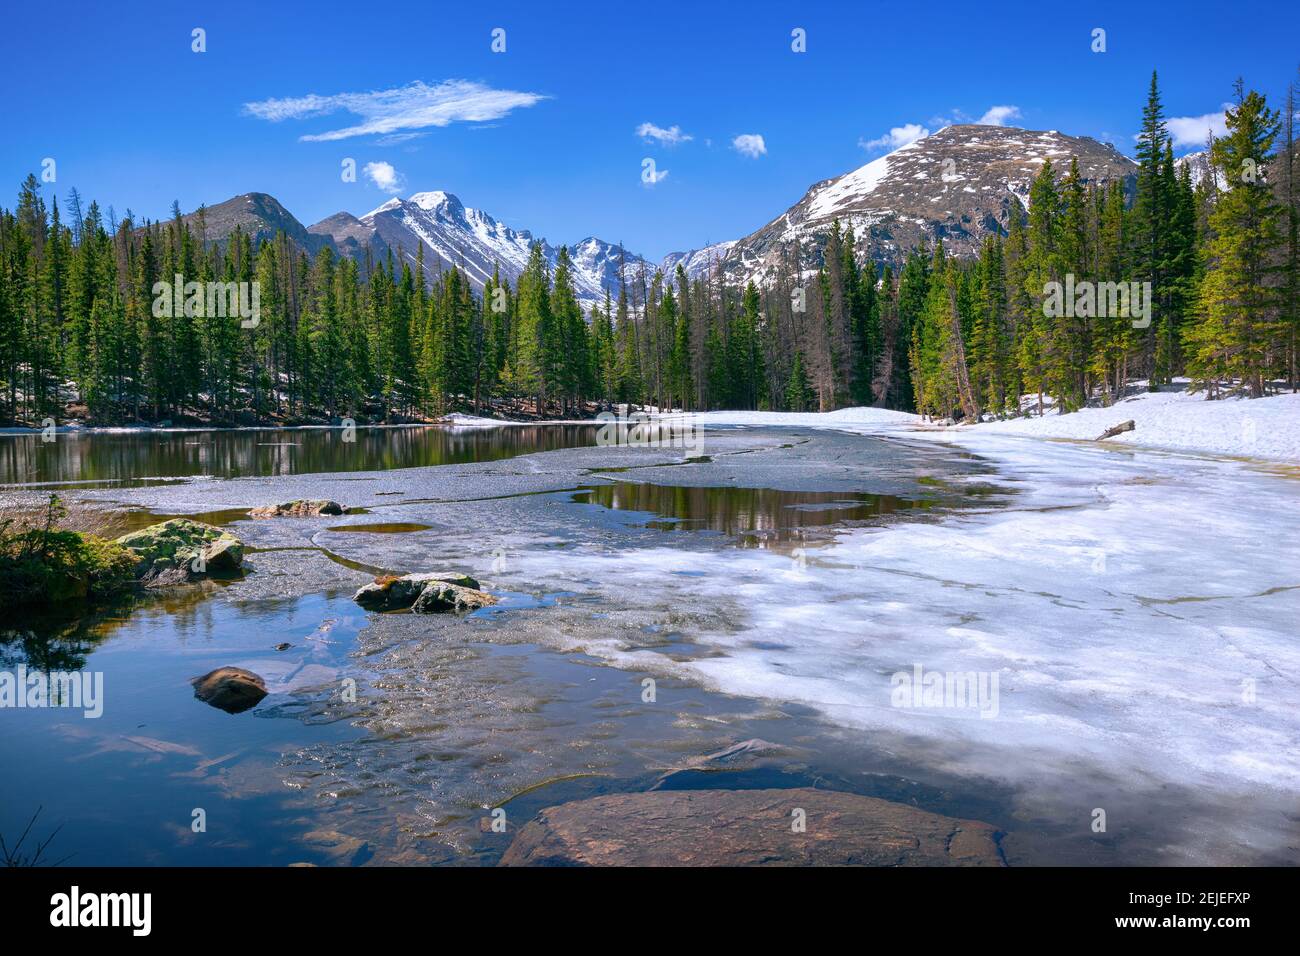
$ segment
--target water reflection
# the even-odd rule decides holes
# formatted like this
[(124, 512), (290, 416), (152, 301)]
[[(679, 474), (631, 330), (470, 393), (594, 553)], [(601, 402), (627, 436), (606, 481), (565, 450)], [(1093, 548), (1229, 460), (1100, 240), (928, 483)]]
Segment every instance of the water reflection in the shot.
[(520, 455), (595, 444), (596, 426), (555, 424), (465, 429), (431, 426), (355, 429), (355, 441), (345, 441), (342, 429), (103, 432), (60, 433), (54, 442), (42, 442), (40, 434), (0, 435), (0, 484), (75, 482), (108, 483), (135, 486), (166, 478), (205, 476), (225, 478), (347, 471), (363, 471), (493, 461)]
[(617, 482), (607, 485), (591, 486), (573, 494), (574, 502), (599, 505), (612, 510), (643, 513), (652, 516), (640, 526), (661, 530), (707, 530), (739, 537), (743, 545), (762, 547), (801, 538), (804, 529), (825, 528), (900, 512), (932, 507), (933, 501), (863, 493), (790, 491), (756, 488), (718, 487), (682, 487), (649, 483)]

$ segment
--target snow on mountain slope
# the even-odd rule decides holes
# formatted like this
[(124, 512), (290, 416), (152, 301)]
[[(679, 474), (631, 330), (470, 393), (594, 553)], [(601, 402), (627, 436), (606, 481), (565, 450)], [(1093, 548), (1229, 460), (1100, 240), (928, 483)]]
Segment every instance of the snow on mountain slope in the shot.
[(988, 233), (1004, 233), (1013, 200), (1027, 207), (1030, 185), (1048, 158), (1063, 177), (1072, 158), (1077, 158), (1084, 181), (1098, 184), (1121, 178), (1130, 187), (1137, 167), (1112, 147), (1087, 137), (1072, 137), (1059, 132), (965, 124), (950, 126), (874, 160), (846, 174), (814, 184), (798, 203), (757, 231), (733, 244), (722, 266), (732, 281), (769, 279), (785, 254), (797, 246), (806, 267), (817, 267), (834, 220), (854, 230), (859, 257), (896, 264), (922, 241), (942, 239), (949, 253), (973, 256)]
[[(1013, 202), (1027, 207), (1030, 185), (1045, 160), (1051, 159), (1062, 176), (1074, 156), (1085, 181), (1099, 184), (1120, 178), (1131, 189), (1137, 166), (1111, 146), (1086, 137), (1073, 137), (1057, 132), (966, 124), (950, 126), (840, 176), (814, 184), (798, 203), (749, 236), (667, 256), (657, 265), (594, 236), (570, 246), (577, 294), (585, 309), (603, 302), (607, 289), (616, 294), (621, 270), (629, 279), (661, 269), (670, 280), (679, 264), (693, 280), (720, 268), (728, 283), (770, 282), (784, 259), (797, 251), (802, 269), (818, 268), (834, 220), (853, 228), (858, 258), (898, 264), (910, 249), (941, 238), (950, 254), (973, 256), (988, 233), (1004, 233)], [(389, 200), (360, 218), (343, 211), (304, 230), (272, 197), (249, 193), (207, 210), (205, 235), (210, 240), (237, 225), (264, 238), (281, 229), (310, 252), (330, 243), (342, 255), (382, 258), (391, 251), (413, 265), (423, 244), (427, 275), (455, 266), (463, 268), (475, 289), (481, 290), (496, 267), (513, 286), (527, 264), (533, 233), (510, 226), (445, 191), (428, 191)], [(554, 269), (558, 247), (542, 239), (543, 254)]]
[(689, 279), (693, 279), (706, 275), (719, 263), (724, 259), (739, 240), (728, 240), (685, 252), (674, 252), (669, 254), (662, 260), (660, 267), (666, 277), (671, 277), (680, 263)]
[[(1185, 155), (1175, 160), (1175, 165), (1181, 173), (1181, 167), (1185, 166), (1189, 168), (1190, 180), (1194, 188), (1200, 185), (1207, 176), (1211, 169), (1210, 158), (1208, 150), (1200, 150)], [(1221, 170), (1215, 169), (1214, 174), (1214, 182), (1220, 191), (1228, 190), (1229, 185)]]
[[(425, 249), (425, 267), (430, 279), (442, 270), (460, 266), (478, 292), (499, 266), (501, 276), (514, 285), (526, 267), (534, 237), (529, 230), (517, 230), (481, 210), (465, 206), (457, 196), (444, 191), (424, 191), (403, 199), (394, 197), (358, 219), (340, 213), (312, 227), (312, 232), (332, 235), (340, 249), (349, 241), (355, 244), (362, 234), (369, 235), (372, 246), (390, 249), (414, 266), (421, 244)], [(577, 296), (584, 308), (603, 303), (607, 287), (616, 296), (620, 263), (631, 275), (644, 260), (634, 254), (622, 252), (618, 246), (590, 236), (569, 248)], [(541, 239), (543, 254), (554, 271), (560, 249)]]

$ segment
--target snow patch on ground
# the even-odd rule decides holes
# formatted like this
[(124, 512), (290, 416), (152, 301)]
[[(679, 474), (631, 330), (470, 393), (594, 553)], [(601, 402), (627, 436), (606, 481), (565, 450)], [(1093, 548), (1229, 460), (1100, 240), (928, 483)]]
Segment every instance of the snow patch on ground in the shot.
[(1137, 447), (1267, 459), (1300, 460), (1300, 394), (1282, 394), (1259, 399), (1233, 398), (1207, 401), (1202, 393), (1178, 392), (1144, 392), (1105, 408), (1089, 408), (1062, 415), (1050, 410), (1042, 416), (941, 428), (927, 424), (917, 415), (874, 408), (847, 408), (828, 413), (791, 413), (728, 411), (673, 416), (707, 425), (788, 426), (874, 431), (878, 429), (923, 431), (926, 436), (942, 435), (963, 445), (994, 434), (1042, 439), (1096, 440), (1106, 430), (1130, 419), (1136, 428), (1107, 441)]
[(505, 420), (495, 419), (460, 413), (453, 413), (444, 417), (439, 424), (444, 424), (456, 427), (498, 427), (513, 424), (523, 424)]
[(1090, 408), (1063, 415), (1051, 413), (1038, 417), (957, 427), (957, 433), (996, 433), (1034, 437), (1092, 440), (1114, 425), (1133, 419), (1136, 429), (1109, 440), (1122, 444), (1225, 455), (1300, 460), (1300, 394), (1285, 394), (1259, 399), (1233, 398), (1207, 401), (1203, 395), (1184, 392), (1143, 393), (1106, 408)]

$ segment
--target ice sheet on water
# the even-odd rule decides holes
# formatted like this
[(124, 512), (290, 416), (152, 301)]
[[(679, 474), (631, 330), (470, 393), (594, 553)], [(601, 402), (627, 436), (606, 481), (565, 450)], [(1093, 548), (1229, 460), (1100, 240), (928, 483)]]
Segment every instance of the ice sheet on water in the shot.
[[(556, 552), (525, 552), (512, 558), (511, 576), (592, 592), (621, 607), (657, 609), (690, 638), (724, 653), (686, 661), (653, 663), (627, 630), (561, 637), (613, 661), (690, 672), (719, 690), (814, 705), (830, 718), (946, 771), (1020, 786), (1025, 812), (1052, 815), (1115, 792), (1183, 788), (1231, 814), (1219, 821), (1219, 840), (1286, 842), (1286, 809), (1300, 788), (1300, 652), (1293, 623), (1300, 617), (1300, 539), (1280, 531), (1279, 521), (1295, 512), (1297, 484), (1242, 463), (1040, 442), (989, 434), (979, 448), (1024, 481), (1021, 497), (1010, 508), (958, 514), (941, 522), (915, 522), (844, 532), (833, 546), (795, 557), (759, 551), (601, 550), (595, 545)], [(910, 709), (891, 706), (891, 676), (920, 664), (926, 671), (996, 674), (1000, 683), (997, 716), (986, 719), (968, 709)]]

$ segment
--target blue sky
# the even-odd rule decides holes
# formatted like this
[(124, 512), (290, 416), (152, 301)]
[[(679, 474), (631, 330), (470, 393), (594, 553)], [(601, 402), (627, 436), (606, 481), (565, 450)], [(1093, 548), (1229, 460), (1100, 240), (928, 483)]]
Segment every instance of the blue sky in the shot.
[[(12, 9), (0, 38), (5, 140), (0, 156), (1, 204), (12, 207), (20, 180), (54, 157), (60, 201), (74, 185), (84, 196), (151, 219), (166, 215), (174, 198), (187, 210), (250, 190), (272, 193), (307, 225), (341, 209), (362, 215), (398, 191), (444, 190), (514, 226), (569, 244), (592, 234), (652, 257), (749, 233), (796, 201), (811, 183), (849, 171), (916, 133), (956, 119), (987, 119), (1111, 140), (1130, 155), (1150, 72), (1159, 68), (1166, 109), (1190, 141), (1230, 97), (1236, 75), (1277, 100), (1300, 64), (1300, 14), (1273, 3), (1262, 22), (1215, 4), (736, 3), (574, 4), (310, 3), (72, 3), (50, 0), (19, 17)], [(664, 177), (650, 187), (642, 179), (647, 157)], [(354, 158), (358, 181), (343, 183), (340, 163)], [(1106, 30), (1106, 53), (1091, 52), (1093, 29)], [(191, 51), (194, 27), (206, 30), (206, 53)], [(791, 51), (793, 29), (806, 30), (806, 53)], [(505, 29), (505, 53), (492, 52), (493, 29)]]

